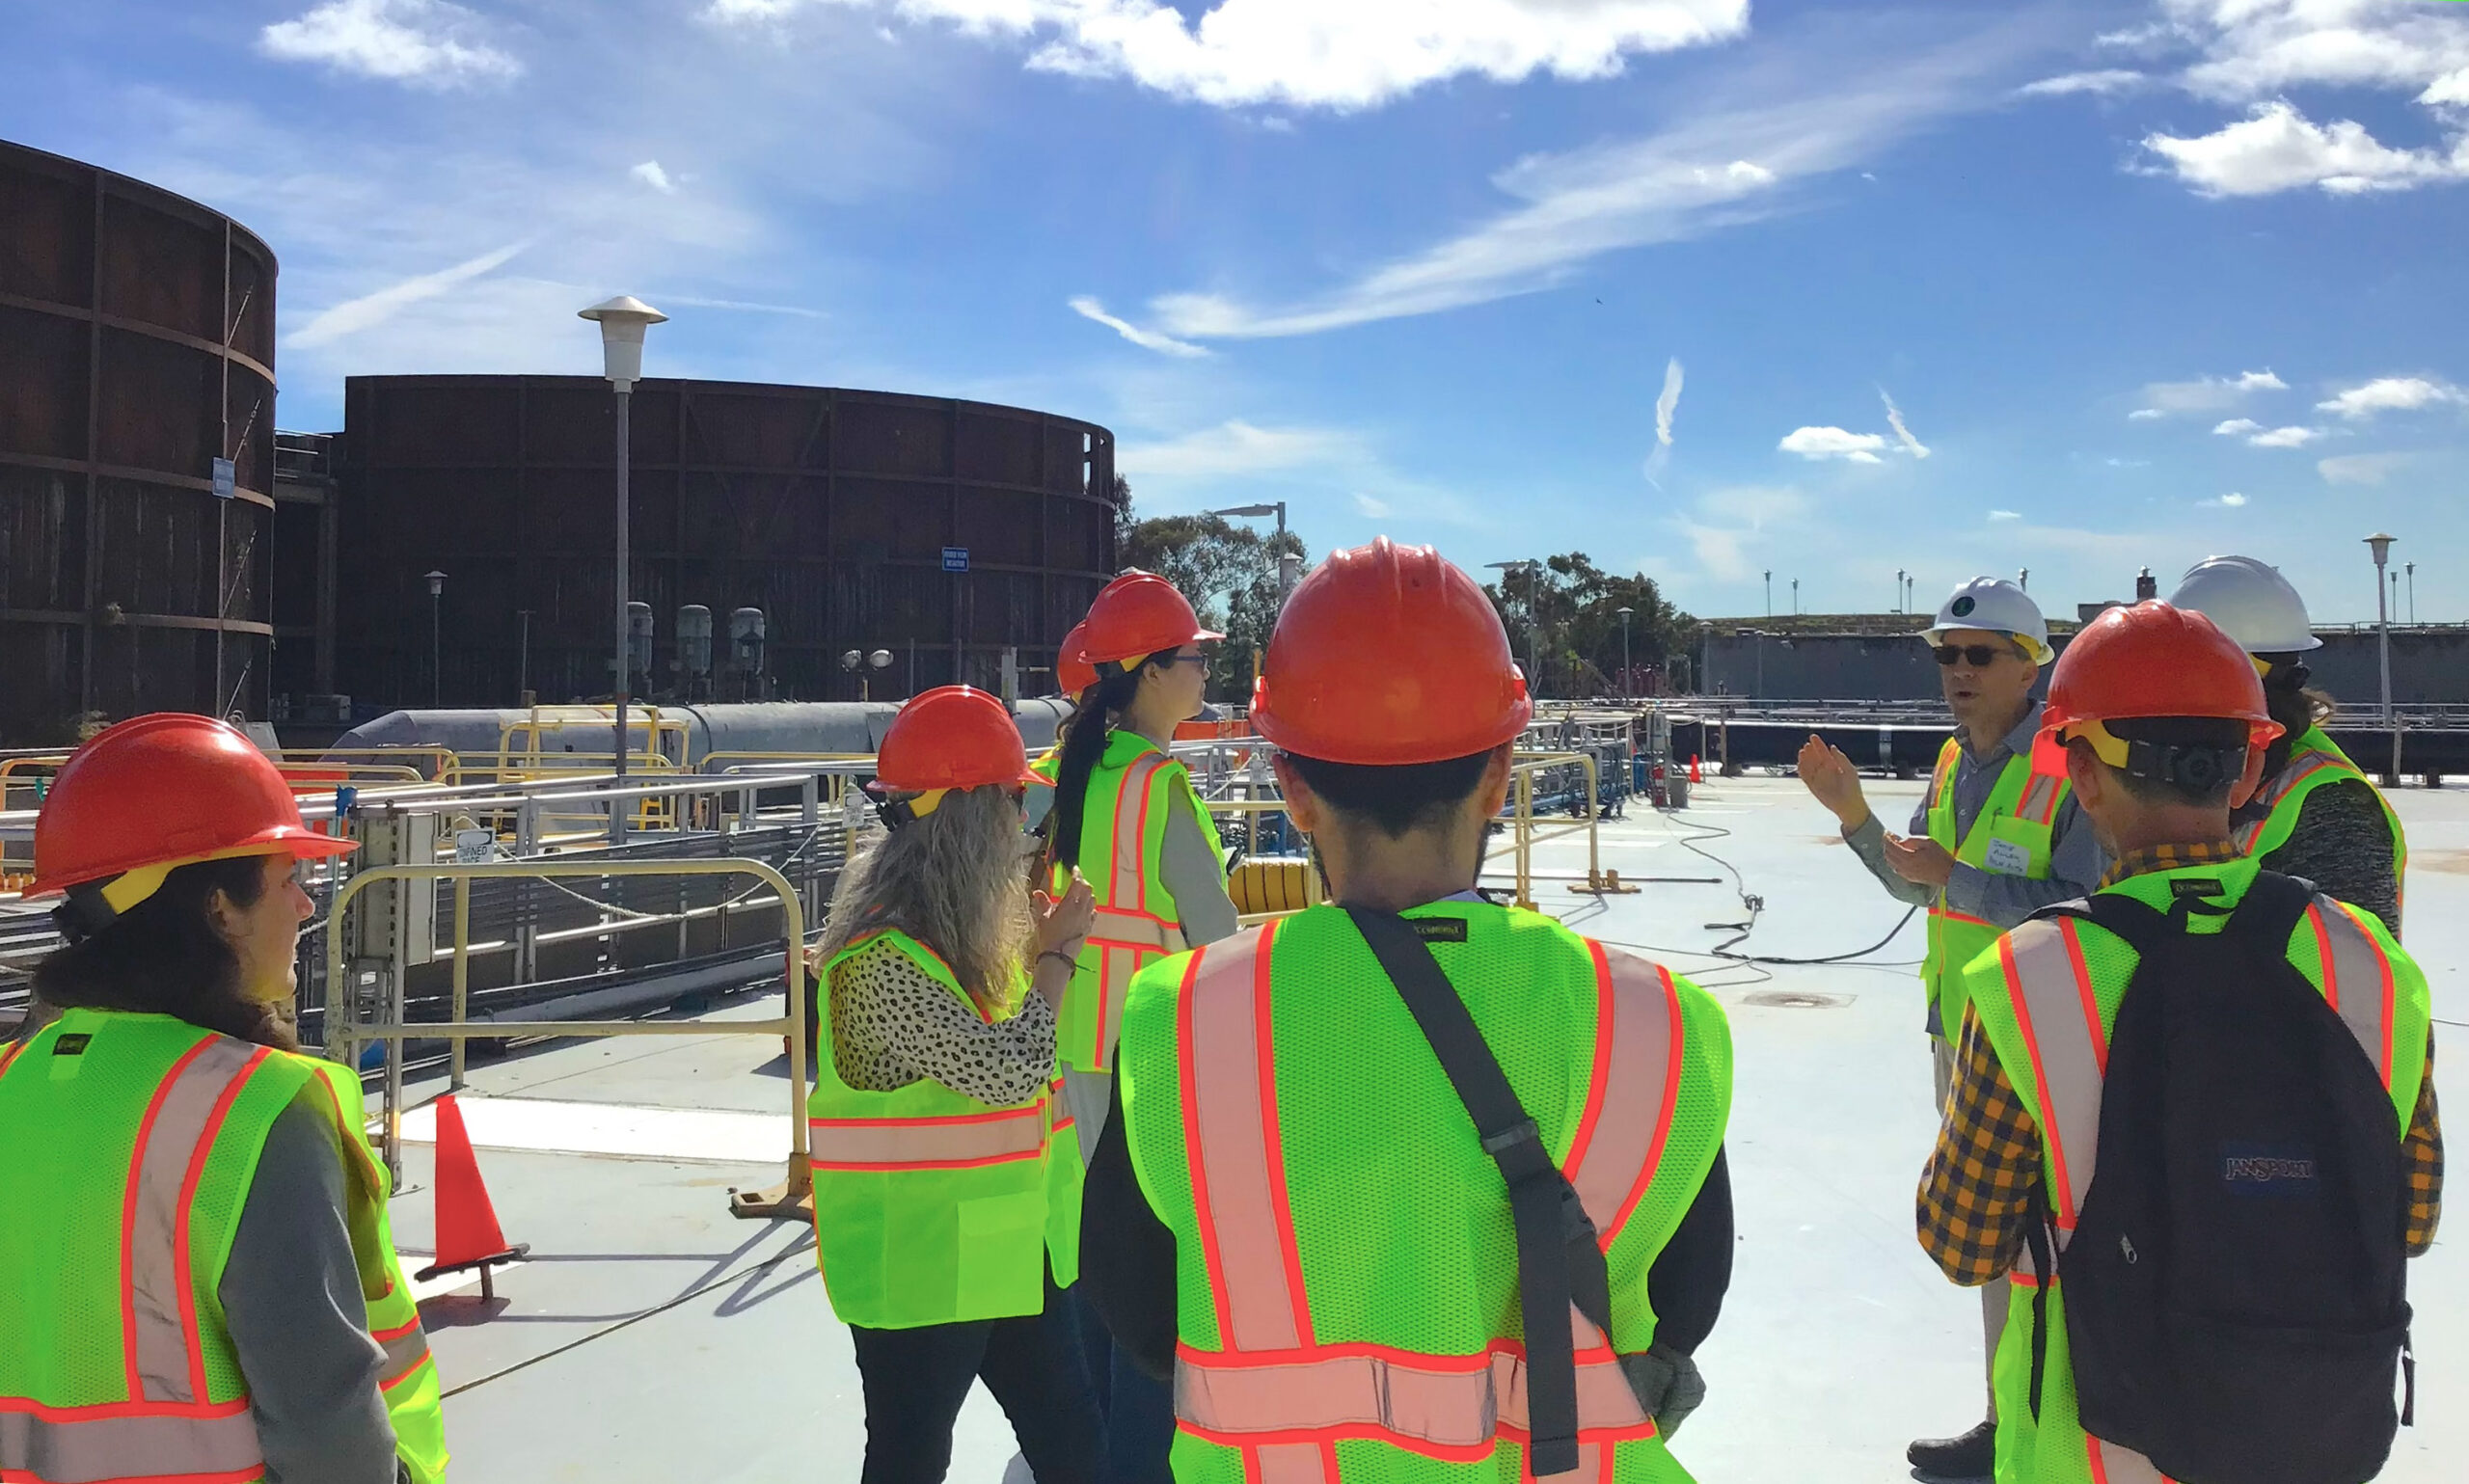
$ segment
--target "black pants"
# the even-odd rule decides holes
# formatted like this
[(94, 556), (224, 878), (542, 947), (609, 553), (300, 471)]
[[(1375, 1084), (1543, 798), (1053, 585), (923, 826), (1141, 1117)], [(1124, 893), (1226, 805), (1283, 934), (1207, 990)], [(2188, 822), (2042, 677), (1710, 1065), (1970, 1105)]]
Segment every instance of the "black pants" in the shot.
[(863, 1388), (868, 1441), (860, 1484), (939, 1484), (949, 1469), (954, 1425), (973, 1381), (982, 1379), (1013, 1425), (1019, 1447), (1039, 1484), (1098, 1484), (1103, 1427), (1081, 1357), (1071, 1297), (1057, 1289), (1048, 1275), (1043, 1314), (902, 1330), (851, 1328)]

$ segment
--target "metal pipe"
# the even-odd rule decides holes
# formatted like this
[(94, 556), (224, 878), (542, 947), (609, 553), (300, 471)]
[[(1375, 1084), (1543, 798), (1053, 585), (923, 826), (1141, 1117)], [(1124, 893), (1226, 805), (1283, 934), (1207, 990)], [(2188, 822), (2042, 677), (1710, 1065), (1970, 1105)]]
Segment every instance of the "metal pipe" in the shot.
[[(457, 1022), (466, 1018), (468, 1008), (470, 959), (469, 936), (470, 931), (471, 879), (463, 877), (454, 882), (454, 933), (452, 970), (452, 1016)], [(465, 1087), (466, 1046), (462, 1039), (453, 1041), (449, 1056), (449, 1090), (459, 1092)]]
[[(631, 382), (616, 383), (616, 503), (615, 572), (614, 773), (621, 788), (626, 777), (629, 743), (630, 654), (631, 642), (628, 619), (630, 574), (630, 420)], [(611, 799), (610, 838), (612, 847), (624, 845), (626, 827), (625, 812)]]

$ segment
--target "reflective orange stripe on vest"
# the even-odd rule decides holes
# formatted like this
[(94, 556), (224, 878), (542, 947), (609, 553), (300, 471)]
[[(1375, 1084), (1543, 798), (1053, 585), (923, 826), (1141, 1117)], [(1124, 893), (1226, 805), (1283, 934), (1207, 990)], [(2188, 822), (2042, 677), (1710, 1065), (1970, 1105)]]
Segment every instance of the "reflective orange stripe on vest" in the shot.
[(2306, 914), (2320, 958), (2325, 998), (2374, 1062), (2379, 1079), (2388, 1092), (2393, 1078), (2396, 978), (2387, 955), (2358, 919), (2358, 908), (2319, 895)]
[[(1285, 1184), (1270, 1032), (1271, 970), (1277, 927), (1274, 923), (1194, 955), (1180, 996), (1178, 1035), (1188, 1158), (1204, 1255), (1225, 1351), (1180, 1350), (1175, 1390), (1179, 1425), (1207, 1441), (1243, 1449), (1248, 1472), (1265, 1484), (1335, 1484), (1337, 1439), (1370, 1438), (1446, 1461), (1489, 1458), (1503, 1436), (1523, 1437), (1527, 1424), (1524, 1347), (1504, 1337), (1479, 1355), (1427, 1355), (1365, 1343), (1316, 1343)], [(1660, 968), (1589, 943), (1598, 984), (1598, 1035), (1587, 1101), (1566, 1169), (1607, 1249), (1652, 1181), (1677, 1103), (1681, 1025), (1677, 989)], [(1605, 1335), (1575, 1310), (1582, 1479), (1605, 1475), (1611, 1444), (1654, 1435)]]
[(2234, 842), (2242, 852), (2251, 854), (2274, 808), (2309, 778), (2326, 769), (2344, 768), (2344, 759), (2329, 754), (2318, 752), (2310, 754), (2299, 766), (2285, 769), (2252, 802), (2263, 810), (2256, 819), (2235, 832)]
[(1049, 1099), (1042, 1094), (1036, 1101), (1017, 1107), (961, 1116), (873, 1120), (848, 1119), (809, 1119), (814, 1149), (813, 1169), (835, 1171), (901, 1171), (968, 1169), (1040, 1156), (1045, 1144)]
[(2017, 805), (2016, 818), (2047, 825), (2053, 824), (2059, 799), (2066, 785), (2066, 779), (2036, 770), (2029, 776), (2023, 793)]
[(373, 1336), (385, 1352), (386, 1363), (379, 1382), (381, 1391), (392, 1391), (413, 1377), (432, 1358), (421, 1322), (416, 1316), (412, 1321), (396, 1329), (374, 1332)]
[(1151, 797), (1158, 771), (1172, 765), (1172, 759), (1150, 753), (1126, 768), (1116, 797), (1106, 903), (1097, 907), (1088, 945), (1099, 950), (1097, 1034), (1096, 1052), (1109, 1063), (1119, 1037), (1122, 1012), (1130, 981), (1142, 968), (1167, 955), (1183, 951), (1184, 943), (1179, 924), (1162, 918), (1149, 908), (1149, 862), (1145, 859)]
[(270, 1051), (224, 1037), (208, 1037), (175, 1065), (156, 1091), (138, 1130), (122, 1213), (122, 1323), (128, 1402), (53, 1409), (21, 1399), (0, 1399), (0, 1475), (29, 1477), (46, 1484), (176, 1478), (186, 1484), (255, 1478), (264, 1468), (248, 1397), (209, 1404), (191, 1275), (189, 1214), (208, 1157), (231, 1104)]

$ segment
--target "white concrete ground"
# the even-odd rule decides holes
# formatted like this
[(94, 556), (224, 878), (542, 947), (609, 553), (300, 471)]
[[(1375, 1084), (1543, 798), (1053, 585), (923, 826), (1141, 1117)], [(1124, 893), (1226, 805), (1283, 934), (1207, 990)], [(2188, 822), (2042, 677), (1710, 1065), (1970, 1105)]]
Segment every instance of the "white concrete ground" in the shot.
[[(1738, 1085), (1730, 1143), (1741, 1243), (1723, 1321), (1701, 1355), (1711, 1396), (1674, 1448), (1700, 1480), (1889, 1481), (1909, 1478), (1901, 1452), (1914, 1434), (1956, 1432), (1980, 1415), (1977, 1301), (1945, 1283), (1913, 1240), (1913, 1187), (1936, 1125), (1916, 984), (1919, 922), (1858, 964), (1758, 970), (1703, 957), (1745, 914), (1725, 870), (1680, 844), (1716, 827), (1732, 833), (1699, 843), (1736, 868), (1767, 905), (1748, 951), (1807, 958), (1876, 944), (1903, 913), (1870, 881), (1793, 779), (1710, 781), (1679, 817), (1640, 813), (1603, 828), (1603, 862), (1629, 877), (1723, 877), (1723, 884), (1658, 884), (1599, 904), (1547, 880), (1536, 895), (1582, 931), (1647, 947), (1719, 994), (1736, 1028)], [(763, 1120), (787, 1147), (787, 1091), (776, 1041), (747, 1038), (668, 1043), (637, 1039), (568, 1045), (475, 1069), (471, 1120), (507, 1236), (533, 1244), (534, 1260), (503, 1278), (496, 1307), (467, 1289), (429, 1305), (460, 1484), (855, 1481), (863, 1429), (848, 1336), (829, 1314), (803, 1230), (731, 1220), (725, 1191), (776, 1180)], [(2413, 1266), (2421, 1426), (2403, 1433), (2385, 1478), (2414, 1484), (2460, 1479), (2469, 1457), (2469, 1276), (2455, 1238)], [(2441, 1038), (2468, 1025), (2469, 793), (2406, 790), (2396, 796), (2413, 842), (2407, 943), (2429, 970)], [(996, 1484), (1013, 1451), (1007, 1426), (981, 1389), (963, 1415), (952, 1477), (961, 1484)], [(425, 1247), (431, 1230), (426, 1146), (413, 1146), (395, 1224), (406, 1248)], [(1906, 818), (1920, 785), (1870, 783), (1872, 798), (1890, 823)], [(1544, 871), (1583, 872), (1584, 841), (1543, 847)], [(1757, 1004), (1747, 997), (1777, 989), (1809, 1004)]]

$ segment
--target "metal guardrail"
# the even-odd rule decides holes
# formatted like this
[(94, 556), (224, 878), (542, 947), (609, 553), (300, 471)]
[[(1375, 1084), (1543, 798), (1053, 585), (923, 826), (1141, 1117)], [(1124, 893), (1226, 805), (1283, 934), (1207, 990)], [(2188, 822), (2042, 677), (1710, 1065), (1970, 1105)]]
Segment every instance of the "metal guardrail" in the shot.
[[(810, 1215), (812, 1187), (805, 1070), (806, 1051), (801, 987), (805, 915), (797, 889), (781, 873), (761, 862), (724, 857), (675, 861), (528, 861), (482, 864), (412, 864), (376, 867), (352, 877), (337, 891), (326, 922), (325, 1009), (328, 1056), (356, 1069), (360, 1043), (380, 1040), (387, 1047), (382, 1098), (381, 1148), (389, 1170), (399, 1174), (403, 1103), (403, 1042), (412, 1036), (464, 1042), (472, 1039), (556, 1039), (647, 1036), (780, 1036), (787, 1041), (791, 1136), (784, 1184), (772, 1190), (732, 1195), (731, 1213), (747, 1220)], [(752, 1021), (469, 1021), (465, 1017), (469, 979), (470, 883), (480, 879), (642, 877), (748, 876), (774, 891), (784, 921), (786, 1010), (780, 1017)], [(404, 973), (390, 974), (382, 1018), (366, 1024), (358, 1018), (358, 995), (347, 980), (350, 965), (343, 953), (345, 911), (362, 892), (383, 881), (449, 880), (455, 884), (454, 1010), (448, 1021), (412, 1023), (404, 1016)]]

